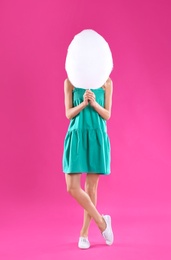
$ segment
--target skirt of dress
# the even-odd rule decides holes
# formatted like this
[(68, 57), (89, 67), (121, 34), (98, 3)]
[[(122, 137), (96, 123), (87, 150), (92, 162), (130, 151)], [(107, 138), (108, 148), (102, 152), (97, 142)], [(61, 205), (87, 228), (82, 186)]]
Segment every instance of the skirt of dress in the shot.
[(73, 129), (68, 131), (65, 137), (62, 163), (63, 165), (63, 172), (67, 174), (70, 173), (95, 173), (105, 175), (110, 175), (111, 149), (108, 133), (100, 129)]

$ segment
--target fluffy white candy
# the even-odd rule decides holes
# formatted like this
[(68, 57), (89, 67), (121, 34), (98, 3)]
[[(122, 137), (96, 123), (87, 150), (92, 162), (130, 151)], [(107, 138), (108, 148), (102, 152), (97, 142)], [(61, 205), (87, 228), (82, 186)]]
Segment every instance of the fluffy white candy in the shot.
[(75, 86), (73, 87), (88, 89), (94, 89), (102, 87), (108, 78), (113, 68), (113, 63), (112, 54), (108, 44), (104, 38), (98, 33), (91, 29), (87, 29), (80, 32), (79, 34), (75, 35), (68, 48), (65, 64), (65, 68), (70, 82)]

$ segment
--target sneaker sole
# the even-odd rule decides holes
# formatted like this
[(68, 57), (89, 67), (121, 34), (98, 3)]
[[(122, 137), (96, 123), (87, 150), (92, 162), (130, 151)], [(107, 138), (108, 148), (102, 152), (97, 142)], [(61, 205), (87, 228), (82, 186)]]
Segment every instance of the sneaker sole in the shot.
[[(113, 230), (112, 232), (112, 242), (110, 242), (106, 241), (107, 246), (108, 245), (112, 245), (114, 241), (114, 239)], [(112, 218), (108, 215), (107, 217), (110, 228), (112, 230), (111, 219)]]
[(86, 247), (82, 247), (78, 245), (78, 248), (81, 249), (86, 249), (90, 248), (90, 246)]

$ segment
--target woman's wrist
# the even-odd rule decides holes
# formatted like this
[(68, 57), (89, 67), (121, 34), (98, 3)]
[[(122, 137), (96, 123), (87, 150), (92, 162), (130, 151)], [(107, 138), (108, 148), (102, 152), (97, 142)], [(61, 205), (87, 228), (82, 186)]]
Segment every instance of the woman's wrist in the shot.
[(96, 101), (94, 101), (91, 106), (95, 109), (98, 107), (98, 102)]
[(81, 103), (83, 107), (84, 109), (88, 104), (84, 101)]

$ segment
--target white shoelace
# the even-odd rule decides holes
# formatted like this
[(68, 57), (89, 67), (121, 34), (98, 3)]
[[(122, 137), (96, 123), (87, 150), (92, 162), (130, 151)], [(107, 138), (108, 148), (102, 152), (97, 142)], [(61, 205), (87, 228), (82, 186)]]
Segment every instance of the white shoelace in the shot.
[(84, 242), (88, 242), (88, 239), (86, 238), (82, 238), (80, 239)]

